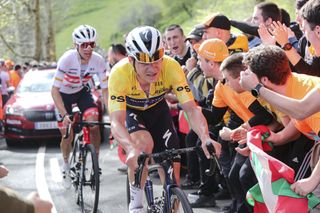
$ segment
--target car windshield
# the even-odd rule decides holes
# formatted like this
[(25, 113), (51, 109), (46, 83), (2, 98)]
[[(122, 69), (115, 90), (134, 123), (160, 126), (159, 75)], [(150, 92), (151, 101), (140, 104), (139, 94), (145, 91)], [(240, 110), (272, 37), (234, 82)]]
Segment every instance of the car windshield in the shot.
[(27, 73), (25, 75), (18, 87), (17, 89), (17, 93), (34, 92), (48, 92), (51, 90), (54, 76), (55, 70), (44, 70), (40, 71), (30, 71)]

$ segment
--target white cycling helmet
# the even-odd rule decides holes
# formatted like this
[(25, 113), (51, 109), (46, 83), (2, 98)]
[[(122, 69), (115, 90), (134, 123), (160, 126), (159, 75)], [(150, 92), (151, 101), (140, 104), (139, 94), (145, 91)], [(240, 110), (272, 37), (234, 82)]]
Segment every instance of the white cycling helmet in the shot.
[(153, 27), (147, 26), (143, 26), (135, 28), (133, 30), (129, 32), (128, 36), (126, 38), (126, 47), (128, 55), (131, 56), (141, 63), (151, 63), (156, 61), (162, 58), (164, 54), (164, 49), (162, 43), (161, 35), (159, 31)]
[(74, 30), (72, 34), (73, 42), (77, 44), (81, 44), (87, 42), (95, 42), (97, 36), (96, 29), (88, 25), (81, 25), (75, 29)]

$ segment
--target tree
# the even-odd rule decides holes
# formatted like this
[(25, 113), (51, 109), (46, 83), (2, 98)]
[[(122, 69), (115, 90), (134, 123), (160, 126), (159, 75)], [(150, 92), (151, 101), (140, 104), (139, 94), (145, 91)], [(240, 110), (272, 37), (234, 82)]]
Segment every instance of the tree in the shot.
[(51, 0), (39, 1), (41, 0), (18, 0), (6, 1), (0, 1), (0, 53), (2, 56), (16, 60), (38, 60), (36, 61), (45, 60), (53, 61), (56, 59), (55, 52), (55, 35), (53, 23), (51, 4)]

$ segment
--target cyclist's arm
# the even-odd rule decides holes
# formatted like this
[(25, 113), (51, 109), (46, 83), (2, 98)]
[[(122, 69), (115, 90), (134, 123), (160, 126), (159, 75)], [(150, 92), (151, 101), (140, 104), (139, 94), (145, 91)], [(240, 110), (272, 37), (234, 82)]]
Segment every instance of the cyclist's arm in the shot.
[(133, 149), (131, 138), (125, 126), (126, 116), (126, 111), (124, 110), (119, 110), (110, 113), (111, 131), (113, 136), (121, 145), (125, 150), (127, 153)]
[(194, 101), (189, 101), (187, 102), (182, 104), (183, 111), (184, 110), (187, 114), (188, 118), (191, 122), (190, 123), (191, 127), (196, 134), (197, 134), (200, 139), (202, 143), (202, 147), (204, 152), (208, 159), (210, 156), (205, 145), (206, 142), (213, 142), (213, 144), (215, 148), (217, 156), (221, 155), (220, 154), (221, 146), (210, 138), (208, 130), (208, 126), (205, 118), (201, 112), (200, 108), (197, 107)]
[(62, 98), (60, 94), (59, 88), (55, 86), (52, 86), (51, 93), (54, 103), (58, 110), (61, 116), (63, 116), (67, 114), (67, 112), (64, 106)]
[(103, 90), (102, 88), (102, 95), (103, 101), (105, 105), (106, 109), (108, 106), (108, 88), (104, 88)]

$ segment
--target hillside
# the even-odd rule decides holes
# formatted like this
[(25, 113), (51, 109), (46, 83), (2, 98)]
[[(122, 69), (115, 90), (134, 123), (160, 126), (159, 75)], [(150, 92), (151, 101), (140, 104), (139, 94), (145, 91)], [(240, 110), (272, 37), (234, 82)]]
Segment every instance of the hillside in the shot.
[[(88, 24), (93, 26), (97, 29), (99, 36), (99, 47), (105, 51), (111, 43), (118, 42), (123, 42), (123, 38), (126, 32), (136, 26), (145, 24), (155, 26), (162, 30), (168, 25), (173, 23), (180, 24), (187, 34), (195, 24), (198, 24), (211, 14), (215, 12), (222, 12), (230, 18), (238, 20), (242, 20), (250, 16), (253, 10), (253, 7), (256, 2), (255, 0), (177, 0), (150, 0), (146, 1), (142, 0), (124, 0), (120, 1), (104, 0), (92, 0), (88, 1), (82, 0), (70, 0), (66, 1), (60, 0), (55, 0), (54, 6), (56, 25), (56, 41), (57, 57), (59, 57), (64, 51), (72, 46), (71, 34), (73, 29), (81, 24)], [(273, 2), (277, 3), (279, 6), (288, 10), (291, 15), (291, 19), (295, 19), (294, 12), (294, 0), (279, 0)]]

